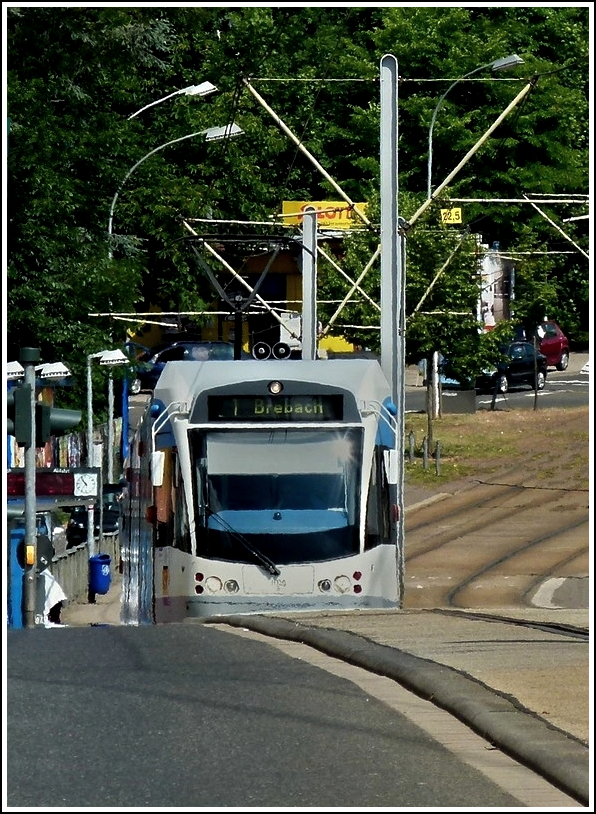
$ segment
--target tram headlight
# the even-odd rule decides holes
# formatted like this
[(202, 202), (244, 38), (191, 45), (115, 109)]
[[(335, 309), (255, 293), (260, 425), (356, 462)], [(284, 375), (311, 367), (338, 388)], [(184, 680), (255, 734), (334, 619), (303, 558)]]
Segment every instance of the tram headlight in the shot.
[(282, 392), (283, 388), (283, 384), (279, 381), (271, 381), (268, 385), (269, 392), (273, 395), (278, 395)]
[(344, 575), (339, 575), (334, 580), (334, 586), (336, 590), (340, 593), (344, 593), (350, 590), (351, 585), (351, 581), (348, 576)]
[(212, 593), (216, 593), (222, 590), (222, 581), (218, 577), (214, 576), (209, 576), (205, 582), (205, 586), (208, 591)]
[(237, 581), (233, 579), (230, 579), (225, 582), (224, 586), (224, 590), (229, 593), (237, 593), (239, 590), (239, 585)]
[(331, 581), (328, 579), (323, 579), (318, 582), (318, 587), (321, 592), (329, 592), (331, 589)]

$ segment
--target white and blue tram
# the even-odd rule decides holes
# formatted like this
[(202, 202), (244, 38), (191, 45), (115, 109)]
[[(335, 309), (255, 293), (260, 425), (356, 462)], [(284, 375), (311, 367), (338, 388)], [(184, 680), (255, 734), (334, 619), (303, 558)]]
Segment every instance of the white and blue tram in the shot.
[(226, 614), (397, 607), (401, 599), (397, 531), (399, 516), (395, 471), (395, 408), (386, 379), (376, 359), (176, 362), (167, 363), (131, 445), (122, 535), (123, 621), (130, 624), (157, 623)]

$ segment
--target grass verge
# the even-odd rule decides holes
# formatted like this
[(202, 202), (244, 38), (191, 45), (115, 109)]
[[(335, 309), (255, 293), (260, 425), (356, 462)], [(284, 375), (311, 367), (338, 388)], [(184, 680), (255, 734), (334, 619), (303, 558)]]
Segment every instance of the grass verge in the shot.
[[(442, 483), (477, 475), (485, 475), (508, 466), (520, 467), (532, 478), (559, 488), (556, 484), (560, 483), (572, 488), (588, 488), (590, 460), (589, 407), (564, 410), (556, 409), (530, 410), (480, 410), (473, 414), (450, 414), (434, 420), (430, 425), (426, 414), (408, 413), (405, 418), (405, 433), (404, 444), (406, 481), (413, 484), (435, 486)], [(426, 469), (424, 465), (424, 439), (427, 439)]]

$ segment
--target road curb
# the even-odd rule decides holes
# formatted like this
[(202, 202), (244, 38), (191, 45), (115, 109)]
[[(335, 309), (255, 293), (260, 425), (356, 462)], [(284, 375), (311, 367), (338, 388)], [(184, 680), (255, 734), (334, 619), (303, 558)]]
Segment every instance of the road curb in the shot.
[(410, 654), (397, 648), (373, 642), (355, 633), (324, 628), (313, 628), (298, 622), (257, 615), (219, 616), (201, 620), (204, 624), (215, 623), (239, 627), (276, 638), (300, 642), (352, 664), (392, 679), (419, 696), (452, 714), (474, 731), (572, 797), (585, 806), (589, 805), (590, 775), (589, 750), (582, 742), (554, 727), (534, 713), (524, 708), (513, 698), (502, 694), (468, 675), (448, 666)]

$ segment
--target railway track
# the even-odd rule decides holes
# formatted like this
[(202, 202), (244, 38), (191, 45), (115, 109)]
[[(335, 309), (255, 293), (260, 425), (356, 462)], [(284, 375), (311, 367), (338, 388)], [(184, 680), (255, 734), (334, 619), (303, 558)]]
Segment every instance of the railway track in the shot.
[(558, 635), (580, 641), (589, 642), (589, 628), (563, 623), (539, 621), (492, 613), (482, 613), (470, 611), (459, 611), (451, 609), (435, 609), (427, 611), (434, 615), (456, 616), (481, 622), (494, 622), (507, 624), (525, 628), (540, 630), (546, 633)]
[(421, 507), (405, 519), (405, 608), (444, 608), (459, 609), (514, 608), (535, 607), (532, 600), (539, 588), (549, 579), (587, 578), (589, 571), (589, 524), (588, 493), (582, 490), (528, 487), (504, 483), (481, 483), (446, 500)]

